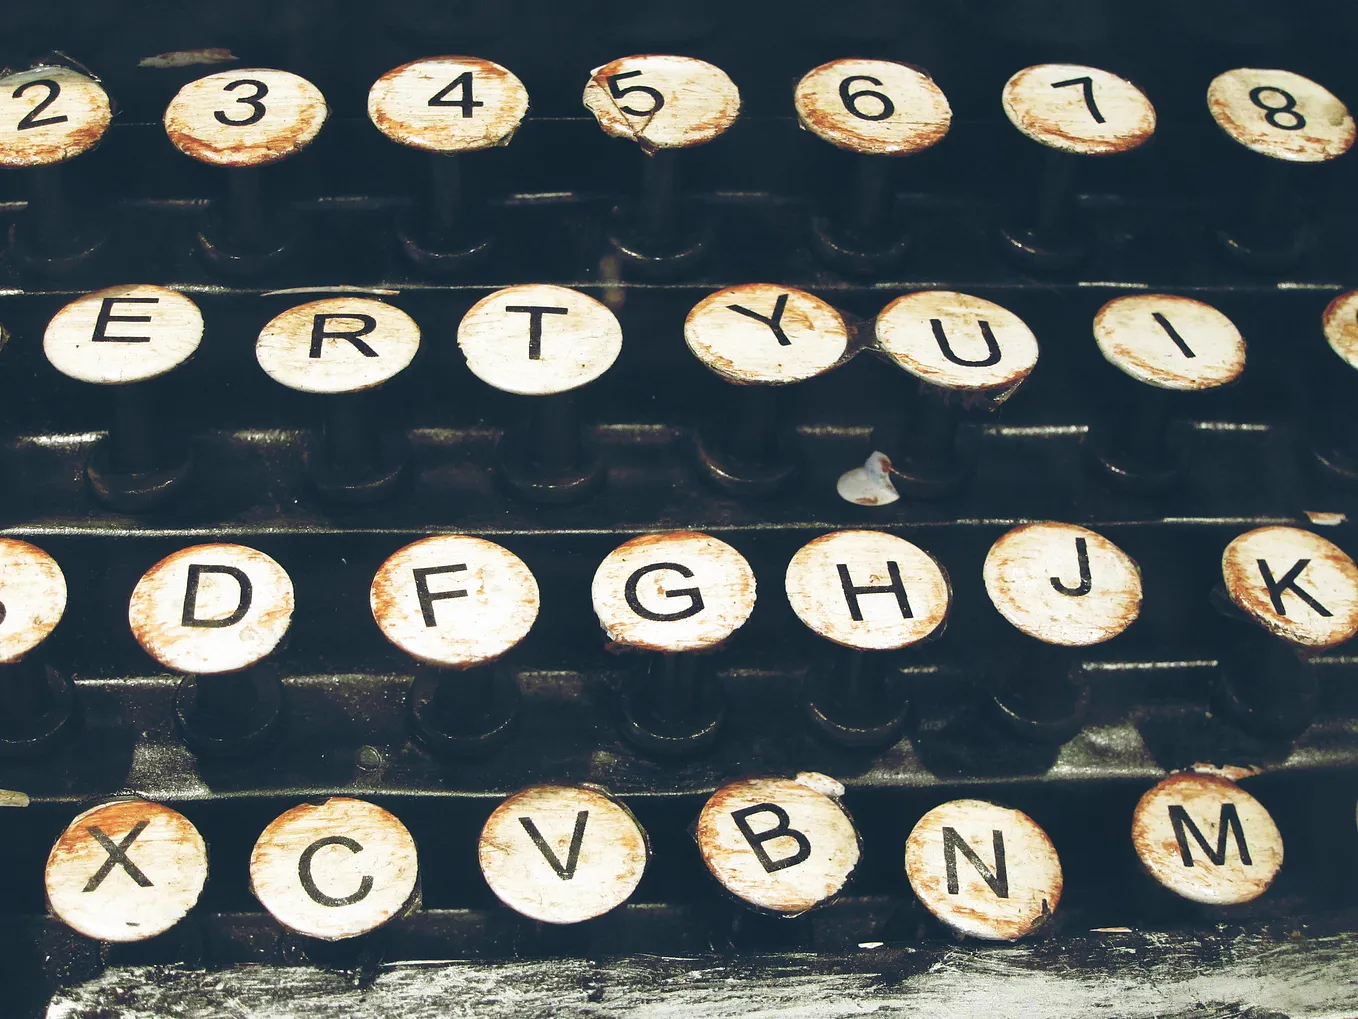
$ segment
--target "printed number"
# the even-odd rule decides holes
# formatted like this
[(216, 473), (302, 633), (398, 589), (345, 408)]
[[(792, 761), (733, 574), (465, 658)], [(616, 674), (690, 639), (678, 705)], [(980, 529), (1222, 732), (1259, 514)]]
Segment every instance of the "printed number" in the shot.
[(232, 91), (241, 86), (253, 86), (256, 90), (253, 96), (237, 97), (236, 101), (251, 106), (251, 113), (243, 119), (231, 119), (221, 111), (215, 111), (214, 116), (217, 121), (225, 125), (236, 126), (247, 126), (258, 122), (265, 116), (266, 108), (260, 100), (268, 93), (268, 87), (264, 82), (253, 79), (239, 79), (224, 86), (223, 91)]
[(39, 115), (53, 103), (61, 92), (58, 82), (48, 79), (37, 79), (22, 84), (12, 93), (12, 98), (19, 98), (28, 90), (35, 87), (43, 87), (47, 89), (47, 95), (18, 122), (17, 129), (21, 130), (51, 125), (68, 121), (66, 114), (37, 120)]
[(1105, 118), (1101, 113), (1095, 101), (1092, 79), (1088, 75), (1054, 83), (1051, 87), (1058, 88), (1078, 85), (1082, 86), (1085, 103), (1095, 122), (1101, 124), (1106, 122)]
[(628, 106), (619, 106), (618, 109), (623, 113), (634, 116), (650, 116), (659, 111), (664, 105), (665, 101), (663, 95), (657, 90), (651, 87), (642, 85), (635, 85), (620, 89), (616, 83), (622, 79), (634, 77), (643, 73), (640, 69), (610, 76), (606, 79), (611, 95), (616, 99), (620, 99), (632, 93), (644, 93), (651, 98), (653, 105), (648, 109), (644, 111), (634, 109)]
[[(474, 99), (473, 90), (473, 72), (468, 70), (457, 77), (434, 96), (428, 100), (428, 105), (432, 107), (449, 106), (461, 108), (463, 119), (473, 118), (473, 108), (485, 106), (485, 102)], [(453, 90), (461, 88), (462, 99), (453, 99), (447, 98)]]
[[(1284, 89), (1270, 86), (1261, 86), (1252, 89), (1249, 94), (1250, 101), (1257, 107), (1265, 111), (1265, 119), (1268, 124), (1278, 129), (1291, 131), (1302, 129), (1307, 124), (1304, 117), (1296, 108), (1296, 98)], [(1267, 104), (1261, 100), (1264, 93), (1273, 93), (1282, 98), (1284, 104), (1275, 106)], [(1292, 118), (1292, 123), (1280, 123), (1278, 118), (1284, 114)]]
[[(866, 75), (849, 76), (842, 80), (839, 87), (840, 97), (846, 109), (856, 117), (870, 121), (880, 121), (888, 118), (894, 114), (895, 106), (891, 99), (883, 93), (872, 89), (862, 89), (856, 92), (850, 92), (850, 87), (853, 83), (862, 81), (879, 86), (883, 84), (880, 80)], [(866, 96), (872, 97), (881, 104), (881, 110), (875, 113), (865, 112), (858, 108), (857, 103), (860, 98)]]

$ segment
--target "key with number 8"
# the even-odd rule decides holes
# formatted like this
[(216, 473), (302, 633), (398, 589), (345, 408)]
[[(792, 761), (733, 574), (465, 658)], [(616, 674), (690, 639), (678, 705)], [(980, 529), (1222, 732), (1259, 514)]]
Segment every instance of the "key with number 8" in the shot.
[[(1346, 153), (1355, 140), (1355, 122), (1345, 104), (1320, 84), (1292, 71), (1275, 69), (1235, 68), (1215, 77), (1208, 88), (1206, 98), (1211, 116), (1228, 137), (1265, 160), (1256, 160), (1255, 179), (1217, 232), (1218, 240), (1230, 257), (1255, 267), (1270, 268), (1294, 262), (1316, 244), (1318, 221), (1297, 197), (1301, 171), (1285, 169), (1286, 164), (1309, 164), (1314, 167), (1331, 161)], [(1307, 179), (1313, 191), (1316, 172), (1310, 171)]]

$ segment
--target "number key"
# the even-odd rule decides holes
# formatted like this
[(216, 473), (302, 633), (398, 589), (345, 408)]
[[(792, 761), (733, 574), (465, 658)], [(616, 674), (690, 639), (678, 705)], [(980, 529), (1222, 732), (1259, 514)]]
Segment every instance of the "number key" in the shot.
[(1216, 122), (1232, 139), (1254, 152), (1276, 159), (1293, 162), (1324, 162), (1346, 153), (1355, 140), (1355, 123), (1344, 103), (1318, 83), (1290, 71), (1247, 68), (1232, 69), (1214, 78), (1207, 91), (1208, 108)]
[(927, 74), (907, 65), (883, 60), (841, 59), (821, 65), (801, 77), (793, 96), (800, 125), (834, 146), (860, 154), (905, 155), (933, 146), (948, 133), (952, 112), (946, 96)]
[(443, 56), (417, 60), (387, 72), (374, 83), (368, 94), (368, 116), (385, 136), (405, 146), (441, 153), (473, 152), (508, 144), (529, 110), (529, 97), (525, 86), (511, 71), (491, 61), (465, 56)]
[(77, 156), (92, 148), (100, 141), (111, 120), (110, 100), (97, 81), (69, 68), (57, 66), (43, 66), (0, 78), (0, 167), (24, 167), (56, 164)]
[(325, 99), (315, 85), (300, 76), (283, 71), (263, 69), (243, 69), (215, 73), (187, 84), (173, 97), (164, 116), (164, 126), (171, 141), (180, 151), (202, 162), (227, 167), (261, 166), (284, 159), (300, 151), (314, 139), (329, 115)]
[(1008, 79), (1002, 94), (1003, 109), (1011, 122), (1025, 136), (1053, 149), (1080, 155), (1108, 155), (1138, 148), (1154, 134), (1157, 118), (1151, 102), (1137, 86), (1115, 74), (1092, 67), (1063, 64), (1047, 64), (1025, 68)]
[(686, 148), (711, 142), (731, 126), (740, 112), (740, 97), (738, 89), (723, 70), (696, 58), (668, 55), (642, 55), (622, 58), (593, 70), (582, 99), (605, 133), (635, 141), (649, 153), (661, 149)]

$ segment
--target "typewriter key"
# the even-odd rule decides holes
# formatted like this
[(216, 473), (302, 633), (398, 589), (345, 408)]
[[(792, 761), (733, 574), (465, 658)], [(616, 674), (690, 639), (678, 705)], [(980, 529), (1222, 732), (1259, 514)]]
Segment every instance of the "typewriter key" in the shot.
[(1142, 864), (1157, 882), (1186, 899), (1212, 905), (1230, 905), (1251, 901), (1267, 890), (1283, 863), (1283, 844), (1280, 832), (1262, 804), (1234, 783), (1211, 774), (1177, 773), (1166, 778), (1144, 794), (1135, 808), (1131, 839)]
[(615, 207), (609, 240), (621, 259), (645, 275), (673, 275), (690, 269), (712, 244), (712, 219), (701, 210), (687, 207), (681, 199), (675, 161), (680, 150), (712, 142), (734, 123), (740, 111), (740, 91), (722, 69), (692, 57), (668, 55), (637, 55), (619, 59), (593, 70), (583, 93), (583, 102), (606, 134), (636, 142), (644, 155), (639, 197)]
[(502, 660), (531, 630), (539, 610), (539, 589), (531, 572), (517, 556), (497, 544), (469, 535), (439, 535), (411, 543), (390, 556), (379, 569), (370, 587), (370, 608), (385, 638), (420, 662), (407, 697), (418, 735), (431, 747), (456, 753), (478, 753), (500, 745), (510, 733), (520, 698), (516, 675)]
[(419, 870), (416, 844), (407, 829), (394, 815), (371, 803), (346, 797), (333, 797), (320, 804), (302, 804), (283, 813), (267, 826), (252, 849), (249, 866), (251, 892), (282, 926), (307, 937), (333, 942), (362, 935), (417, 907)]
[(584, 786), (541, 785), (522, 790), (501, 803), (486, 822), (479, 837), (478, 852), (481, 871), (492, 891), (506, 905), (531, 919), (554, 924), (571, 924), (601, 916), (628, 900), (643, 876), (650, 855), (646, 833), (630, 811), (600, 790)]
[(800, 126), (840, 149), (856, 155), (856, 178), (841, 209), (816, 215), (811, 222), (816, 251), (824, 260), (854, 273), (883, 272), (898, 263), (910, 244), (892, 186), (893, 159), (924, 150), (940, 142), (951, 126), (952, 112), (946, 96), (927, 73), (907, 65), (886, 60), (840, 59), (823, 64), (804, 75), (795, 88), (794, 102)]
[(1172, 412), (1183, 403), (1176, 393), (1201, 392), (1235, 382), (1245, 366), (1246, 346), (1233, 322), (1214, 307), (1187, 297), (1159, 294), (1139, 294), (1113, 299), (1098, 310), (1093, 323), (1094, 338), (1105, 360), (1142, 385), (1122, 388), (1123, 399), (1114, 399), (1090, 438), (1096, 464), (1111, 483), (1134, 492), (1155, 492), (1173, 485), (1183, 473), (1183, 461), (1168, 435)]
[(243, 545), (216, 543), (189, 547), (167, 556), (146, 572), (133, 590), (128, 611), (132, 632), (145, 651), (165, 667), (185, 674), (176, 693), (176, 711), (187, 740), (199, 752), (225, 754), (245, 752), (257, 746), (274, 728), (280, 711), (281, 685), (276, 669), (262, 662), (277, 648), (289, 628), (294, 606), (293, 583), (281, 566), (266, 554)]
[(314, 84), (286, 71), (252, 68), (218, 72), (186, 84), (171, 101), (164, 115), (164, 126), (171, 143), (183, 153), (203, 163), (228, 169), (225, 208), (217, 202), (197, 236), (204, 254), (220, 268), (239, 273), (254, 272), (277, 264), (285, 256), (297, 230), (288, 208), (266, 202), (261, 185), (261, 168), (299, 153), (317, 136), (329, 113), (324, 98)]
[(263, 370), (278, 383), (302, 393), (325, 394), (322, 439), (307, 451), (307, 468), (312, 485), (325, 497), (337, 502), (360, 503), (379, 500), (399, 482), (410, 455), (404, 431), (374, 428), (369, 403), (370, 392), (407, 367), (420, 347), (420, 332), (416, 323), (400, 309), (371, 298), (340, 297), (310, 302), (284, 311), (262, 328), (256, 343), (256, 357)]
[(28, 190), (27, 206), (11, 227), (10, 247), (24, 262), (56, 273), (71, 268), (91, 255), (105, 239), (100, 216), (77, 205), (63, 183), (61, 165), (98, 145), (111, 121), (111, 101), (98, 81), (65, 66), (42, 66), (0, 77), (0, 167), (23, 170)]
[(755, 575), (742, 555), (726, 543), (703, 533), (676, 531), (633, 538), (612, 551), (596, 570), (591, 587), (593, 607), (612, 649), (648, 652), (643, 662), (625, 678), (621, 694), (623, 733), (641, 748), (660, 754), (691, 753), (710, 744), (718, 733), (725, 711), (724, 694), (706, 653), (716, 651), (747, 621), (756, 601)]
[(443, 56), (420, 59), (389, 71), (374, 83), (368, 94), (367, 114), (377, 129), (396, 143), (429, 152), (427, 192), (401, 222), (397, 234), (406, 256), (427, 270), (448, 271), (485, 256), (493, 241), (464, 197), (459, 155), (508, 145), (528, 112), (529, 96), (521, 81), (507, 69), (488, 60), (462, 56)]
[(1156, 113), (1151, 103), (1136, 85), (1110, 72), (1092, 67), (1064, 64), (1047, 64), (1024, 68), (1009, 79), (1002, 92), (1004, 114), (1023, 135), (1045, 147), (1045, 158), (1034, 203), (1018, 214), (1018, 223), (1002, 231), (1007, 248), (1036, 267), (1056, 269), (1068, 267), (1084, 257), (1084, 242), (1075, 219), (1074, 177), (1080, 164), (1079, 157), (1114, 155), (1134, 150), (1150, 139), (1156, 128)]
[(1006, 656), (995, 682), (994, 702), (1003, 721), (1022, 736), (1063, 741), (1079, 730), (1089, 697), (1079, 654), (1070, 650), (1100, 644), (1120, 634), (1138, 618), (1143, 598), (1139, 566), (1115, 544), (1093, 531), (1072, 524), (1043, 522), (1020, 525), (1000, 537), (988, 551), (983, 567), (984, 586), (994, 606), (1009, 623), (1032, 639)]
[(207, 846), (189, 819), (167, 806), (140, 799), (131, 798), (111, 801), (85, 811), (73, 819), (53, 845), (45, 867), (46, 897), (51, 912), (61, 921), (87, 937), (107, 942), (137, 942), (160, 935), (182, 920), (197, 903), (208, 876)]
[(1025, 813), (984, 801), (963, 798), (943, 804), (926, 813), (913, 827), (905, 846), (905, 867), (910, 886), (923, 905), (947, 926), (964, 935), (987, 940), (1014, 941), (1037, 931), (1052, 919), (1063, 890), (1063, 873), (1058, 855), (1045, 831)]
[(791, 559), (785, 575), (786, 594), (794, 612), (808, 628), (840, 648), (811, 666), (807, 679), (807, 705), (813, 723), (835, 741), (851, 746), (878, 746), (896, 741), (903, 727), (909, 706), (908, 692), (897, 669), (899, 656), (890, 654), (938, 636), (946, 625), (951, 594), (948, 576), (930, 555), (902, 538), (875, 531), (847, 530), (824, 535), (803, 546)]
[(506, 428), (496, 448), (496, 467), (499, 477), (517, 495), (532, 502), (557, 503), (587, 498), (604, 481), (606, 472), (602, 459), (582, 430), (573, 391), (599, 378), (611, 367), (622, 349), (622, 330), (614, 314), (600, 302), (576, 290), (545, 284), (529, 284), (500, 289), (474, 304), (458, 326), (458, 344), (472, 373), (493, 387), (507, 393), (533, 397), (527, 404), (525, 426)]
[(756, 778), (733, 782), (717, 790), (704, 805), (695, 827), (695, 837), (705, 866), (731, 895), (758, 909), (784, 916), (795, 916), (829, 901), (841, 892), (860, 861), (861, 845), (854, 823), (837, 798), (844, 790), (825, 791), (833, 780), (807, 774), (794, 779)]
[(726, 288), (704, 298), (689, 312), (683, 329), (687, 345), (705, 366), (734, 387), (724, 419), (706, 422), (697, 439), (699, 463), (718, 486), (738, 494), (761, 496), (774, 494), (797, 476), (801, 459), (793, 444), (795, 438), (784, 429), (779, 407), (783, 386), (824, 374), (851, 356), (848, 330), (842, 317), (831, 305), (806, 292), (771, 284), (753, 283)]
[(1291, 71), (1236, 67), (1212, 79), (1207, 92), (1207, 103), (1213, 119), (1232, 140), (1266, 159), (1256, 161), (1254, 182), (1248, 193), (1237, 196), (1238, 207), (1229, 211), (1232, 222), (1217, 231), (1218, 240), (1231, 257), (1258, 268), (1274, 268), (1294, 261), (1314, 245), (1318, 230), (1317, 218), (1306, 211), (1292, 189), (1299, 181), (1298, 171), (1285, 169), (1288, 163), (1321, 164), (1347, 153), (1355, 138), (1355, 122), (1344, 104), (1320, 84)]
[(1253, 627), (1223, 629), (1217, 692), (1226, 709), (1244, 729), (1266, 737), (1292, 738), (1306, 728), (1316, 710), (1319, 691), (1314, 669), (1306, 661), (1323, 650), (1342, 644), (1358, 633), (1358, 566), (1336, 545), (1312, 532), (1290, 527), (1271, 526), (1254, 529), (1235, 538), (1222, 553), (1222, 570), (1225, 596)]
[(58, 564), (45, 551), (18, 539), (0, 538), (0, 756), (19, 756), (41, 752), (51, 744), (72, 718), (75, 692), (70, 679), (45, 662), (35, 652), (62, 619), (67, 601), (67, 585)]
[[(1347, 371), (1335, 372), (1330, 361), (1320, 372), (1308, 379), (1305, 395), (1310, 449), (1317, 462), (1335, 479), (1351, 486), (1358, 482), (1358, 414), (1351, 409), (1358, 386), (1358, 377)], [(1323, 331), (1329, 347), (1349, 368), (1358, 370), (1358, 290), (1351, 290), (1334, 298), (1325, 309), (1322, 318)]]
[(129, 285), (110, 288), (81, 296), (63, 307), (48, 323), (43, 342), (46, 359), (61, 373), (78, 381), (112, 387), (113, 423), (107, 434), (92, 449), (86, 463), (86, 478), (99, 501), (116, 510), (134, 512), (162, 506), (183, 484), (191, 471), (191, 451), (181, 432), (157, 426), (153, 419), (154, 400), (148, 383), (186, 362), (197, 351), (203, 332), (203, 318), (194, 301), (176, 291), (152, 285)]
[(1017, 315), (1000, 306), (977, 297), (949, 291), (923, 291), (896, 298), (877, 317), (875, 331), (878, 350), (918, 380), (918, 392), (905, 418), (882, 423), (874, 430), (874, 447), (889, 455), (894, 483), (919, 497), (937, 497), (955, 490), (969, 475), (974, 457), (957, 445), (959, 426), (968, 410), (994, 410), (1017, 390), (1038, 361), (1038, 346), (1035, 336)]

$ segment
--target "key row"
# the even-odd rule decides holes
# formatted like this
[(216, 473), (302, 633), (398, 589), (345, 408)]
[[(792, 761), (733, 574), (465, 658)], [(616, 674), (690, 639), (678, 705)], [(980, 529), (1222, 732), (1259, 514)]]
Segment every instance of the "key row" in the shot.
[[(408, 544), (383, 562), (369, 586), (370, 613), (385, 638), (410, 657), (414, 675), (407, 695), (417, 735), (432, 750), (464, 755), (494, 750), (512, 734), (520, 697), (517, 676), (504, 660), (532, 630), (540, 609), (539, 587), (529, 567), (509, 549), (473, 535), (437, 535)], [(632, 651), (621, 695), (622, 731), (635, 745), (657, 755), (692, 753), (713, 743), (726, 712), (715, 655), (749, 619), (756, 605), (756, 576), (745, 558), (728, 543), (699, 532), (677, 531), (634, 537), (611, 552), (594, 572), (589, 596), (609, 651)], [(214, 543), (183, 548), (150, 567), (135, 586), (128, 605), (129, 627), (140, 645), (158, 664), (183, 676), (176, 706), (187, 740), (203, 753), (242, 753), (276, 733), (281, 682), (276, 669), (262, 666), (288, 633), (295, 607), (292, 581), (283, 565), (244, 544)], [(947, 626), (953, 596), (948, 573), (928, 552), (899, 536), (845, 529), (804, 544), (785, 568), (784, 591), (797, 618), (824, 642), (803, 691), (811, 720), (831, 740), (855, 747), (895, 743), (904, 727), (911, 692), (901, 681), (897, 652), (937, 639)], [(998, 538), (985, 557), (981, 575), (992, 605), (1018, 633), (1005, 655), (1014, 668), (994, 694), (999, 707), (1046, 739), (1064, 742), (1081, 725), (1082, 650), (1109, 641), (1137, 621), (1142, 607), (1142, 578), (1135, 560), (1099, 533), (1070, 523), (1022, 524)], [(1248, 652), (1239, 676), (1228, 670), (1226, 689), (1244, 715), (1277, 713), (1293, 701), (1305, 727), (1306, 660), (1358, 634), (1358, 568), (1342, 549), (1312, 531), (1268, 525), (1242, 534), (1226, 545), (1221, 558), (1221, 584), (1229, 614), (1248, 624), (1233, 642)], [(71, 715), (72, 684), (34, 654), (63, 616), (67, 588), (58, 564), (37, 546), (1, 538), (0, 680), (19, 686), (12, 704), (43, 706), (12, 722), (11, 753), (48, 745)]]
[[(813, 294), (764, 282), (719, 289), (691, 308), (682, 327), (686, 345), (704, 366), (729, 385), (723, 404), (699, 430), (697, 459), (713, 483), (736, 495), (769, 496), (797, 481), (802, 457), (778, 396), (787, 386), (827, 374), (866, 349), (906, 372), (916, 384), (913, 419), (882, 427), (873, 444), (890, 455), (895, 480), (914, 497), (943, 496), (963, 484), (972, 468), (970, 454), (955, 442), (963, 419), (996, 409), (1019, 389), (1038, 363), (1039, 342), (1022, 318), (1000, 305), (962, 292), (922, 291), (895, 298), (880, 312), (870, 331)], [(457, 345), (471, 373), (498, 391), (535, 398), (531, 418), (506, 429), (496, 451), (497, 475), (511, 492), (531, 502), (564, 502), (590, 497), (606, 479), (605, 465), (584, 433), (573, 393), (609, 372), (623, 348), (623, 328), (608, 306), (576, 289), (528, 283), (497, 290), (473, 304), (457, 327)], [(189, 444), (168, 442), (167, 427), (154, 421), (143, 383), (162, 377), (194, 357), (204, 332), (203, 316), (190, 297), (171, 289), (144, 284), (114, 287), (80, 296), (57, 312), (46, 328), (42, 347), (50, 364), (72, 379), (113, 389), (114, 424), (88, 457), (86, 473), (96, 497), (113, 508), (130, 513), (163, 505), (190, 478)], [(256, 360), (270, 378), (294, 391), (325, 396), (324, 424), (308, 460), (309, 481), (322, 497), (339, 502), (370, 502), (394, 491), (410, 460), (403, 431), (372, 419), (364, 397), (408, 368), (421, 346), (421, 329), (405, 311), (373, 297), (341, 296), (303, 303), (272, 318), (255, 339)], [(1170, 488), (1182, 475), (1181, 455), (1168, 440), (1172, 416), (1166, 402), (1235, 383), (1246, 367), (1246, 343), (1236, 325), (1215, 307), (1187, 296), (1141, 293), (1112, 299), (1093, 318), (1092, 333), (1102, 357), (1135, 382), (1132, 414), (1111, 414), (1095, 428), (1090, 444), (1098, 467), (1111, 483), (1147, 491)], [(1323, 332), (1332, 350), (1358, 370), (1358, 290), (1334, 299), (1323, 315)]]
[[(605, 134), (635, 142), (646, 155), (638, 200), (615, 209), (611, 239), (620, 257), (644, 270), (679, 271), (695, 263), (710, 244), (710, 224), (684, 214), (669, 157), (679, 150), (713, 142), (737, 120), (741, 103), (738, 87), (721, 69), (693, 57), (649, 54), (620, 58), (591, 71), (582, 100)], [(850, 270), (875, 272), (898, 262), (906, 246), (882, 158), (905, 156), (932, 147), (947, 135), (953, 114), (945, 94), (925, 71), (905, 64), (881, 60), (838, 59), (812, 69), (799, 81), (792, 96), (800, 127), (865, 161), (845, 208), (814, 219), (813, 238), (822, 256)], [(217, 72), (189, 83), (171, 100), (163, 119), (168, 138), (184, 155), (230, 171), (226, 202), (211, 212), (199, 237), (204, 251), (223, 267), (250, 270), (276, 264), (297, 231), (285, 215), (270, 214), (254, 171), (300, 152), (317, 137), (330, 112), (318, 87), (289, 71), (251, 68)], [(402, 248), (420, 265), (435, 270), (459, 267), (485, 254), (491, 241), (461, 195), (460, 174), (448, 157), (508, 145), (528, 112), (529, 94), (514, 73), (490, 60), (443, 55), (415, 61), (384, 74), (369, 90), (367, 114), (379, 131), (399, 144), (434, 154), (427, 195), (397, 229)], [(1110, 71), (1073, 64), (1044, 64), (1021, 69), (1006, 82), (1000, 98), (1006, 117), (1023, 135), (1059, 156), (1103, 157), (1136, 149), (1154, 135), (1155, 108), (1137, 85)], [(1355, 124), (1344, 104), (1321, 85), (1292, 71), (1236, 67), (1211, 80), (1205, 105), (1221, 130), (1251, 152), (1285, 162), (1325, 162), (1346, 153), (1355, 138)], [(69, 67), (41, 66), (0, 78), (0, 166), (51, 168), (95, 146), (112, 120), (111, 101), (97, 81)], [(1005, 232), (1011, 250), (1040, 263), (1062, 266), (1079, 257), (1079, 242), (1064, 224), (1075, 205), (1069, 169), (1047, 166), (1049, 180), (1029, 219)], [(34, 233), (24, 250), (59, 267), (90, 253), (100, 241), (73, 221), (53, 180), (37, 188), (19, 239)], [(1227, 249), (1249, 256), (1261, 238), (1233, 237)], [(1262, 222), (1241, 224), (1246, 233), (1262, 233)]]
[[(293, 807), (272, 821), (257, 839), (249, 858), (250, 891), (282, 927), (307, 937), (333, 941), (360, 936), (420, 908), (420, 861), (414, 838), (397, 817), (375, 804), (345, 796)], [(570, 925), (601, 916), (629, 900), (647, 869), (651, 853), (649, 836), (626, 806), (598, 786), (539, 785), (522, 790), (500, 803), (481, 829), (477, 849), (481, 874), (500, 902), (532, 920)], [(833, 900), (848, 887), (864, 851), (852, 818), (840, 801), (844, 788), (827, 775), (802, 773), (795, 778), (752, 778), (726, 784), (711, 795), (691, 828), (700, 856), (725, 893), (750, 909), (794, 917)], [(142, 941), (167, 931), (195, 908), (208, 875), (208, 845), (189, 819), (164, 804), (124, 797), (78, 814), (54, 844), (45, 868), (46, 897), (54, 916), (88, 937), (110, 942)], [(1052, 919), (1062, 896), (1063, 874), (1056, 848), (1038, 823), (1021, 811), (974, 798), (937, 805), (917, 821), (904, 844), (904, 872), (914, 894), (935, 917), (961, 935), (1010, 942), (1039, 931)], [(1265, 892), (1283, 864), (1283, 838), (1265, 806), (1233, 782), (1211, 774), (1180, 771), (1146, 791), (1135, 808), (1130, 836), (1142, 866), (1160, 885), (1193, 902), (1222, 906), (1251, 901)]]

